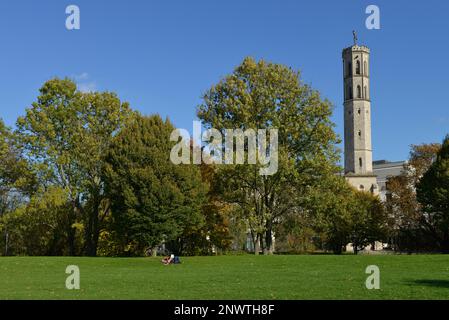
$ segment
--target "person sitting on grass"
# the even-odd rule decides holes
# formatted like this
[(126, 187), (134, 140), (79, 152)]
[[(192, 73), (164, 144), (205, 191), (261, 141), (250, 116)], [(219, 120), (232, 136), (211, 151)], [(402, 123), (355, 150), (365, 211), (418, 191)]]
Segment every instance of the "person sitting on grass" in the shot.
[(167, 256), (163, 258), (161, 262), (165, 265), (169, 265), (169, 264), (173, 263), (175, 257), (174, 254), (169, 255), (171, 256)]
[(181, 262), (179, 256), (174, 256), (173, 262), (172, 263), (176, 264), (180, 264)]

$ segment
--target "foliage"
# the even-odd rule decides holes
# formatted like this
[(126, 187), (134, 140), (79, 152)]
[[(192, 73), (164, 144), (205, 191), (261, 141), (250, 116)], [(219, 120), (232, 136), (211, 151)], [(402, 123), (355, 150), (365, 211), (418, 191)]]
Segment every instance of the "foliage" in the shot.
[[(205, 127), (217, 129), (225, 139), (229, 134), (227, 130), (278, 129), (277, 171), (270, 175), (260, 175), (263, 164), (228, 164), (174, 165), (169, 158), (174, 142), (169, 139), (175, 126), (157, 115), (146, 117), (134, 111), (113, 92), (80, 92), (72, 80), (55, 78), (44, 83), (36, 100), (17, 121), (17, 128), (14, 132), (0, 120), (0, 236), (1, 255), (99, 255), (103, 256), (144, 255), (163, 246), (174, 253), (186, 255), (209, 255), (246, 249), (248, 239), (252, 240), (255, 253), (272, 254), (274, 237), (281, 244), (280, 249), (290, 252), (306, 252), (325, 249), (340, 254), (348, 243), (352, 243), (356, 253), (373, 242), (385, 240), (387, 227), (396, 248), (440, 249), (449, 253), (449, 136), (442, 144), (414, 145), (402, 176), (389, 178), (387, 202), (384, 208), (376, 196), (354, 190), (338, 173), (338, 139), (331, 121), (332, 105), (315, 90), (301, 81), (300, 73), (282, 65), (246, 58), (235, 70), (206, 92), (197, 113)], [(249, 145), (248, 140), (243, 144), (247, 152)], [(223, 149), (212, 156), (219, 156)]]
[(0, 219), (0, 228), (7, 233), (7, 239), (7, 243), (2, 243), (5, 248), (5, 254), (12, 255), (60, 255), (67, 254), (64, 242), (66, 236), (64, 230), (68, 222), (65, 213), (68, 210), (66, 201), (67, 197), (67, 192), (57, 187), (51, 187), (42, 194), (37, 194), (32, 197), (28, 203), (21, 206)]
[(35, 177), (31, 171), (26, 160), (23, 157), (17, 142), (17, 136), (6, 126), (0, 118), (0, 216), (13, 209), (21, 202), (22, 198), (31, 194), (35, 191), (36, 185)]
[(353, 247), (356, 255), (359, 250), (363, 249), (370, 244), (373, 244), (377, 241), (385, 241), (387, 238), (387, 231), (388, 221), (386, 213), (382, 204), (379, 198), (367, 192), (362, 192), (356, 191), (353, 199), (353, 204), (350, 210), (351, 214), (349, 224), (350, 227), (349, 240)]
[[(17, 132), (26, 154), (39, 178), (39, 184), (43, 189), (54, 185), (67, 191), (67, 202), (71, 209), (66, 212), (68, 221), (67, 228), (67, 242), (69, 249), (69, 254), (74, 255), (83, 251), (89, 255), (95, 255), (102, 220), (108, 212), (109, 207), (105, 198), (101, 176), (104, 164), (103, 157), (113, 137), (123, 125), (130, 113), (128, 103), (122, 103), (114, 93), (105, 92), (101, 93), (83, 93), (77, 90), (76, 84), (68, 79), (59, 79), (55, 78), (46, 82), (40, 90), (40, 94), (36, 101), (26, 111), (26, 115), (17, 120)], [(85, 232), (84, 238), (85, 248), (79, 248), (75, 247), (76, 231), (75, 225), (85, 224)]]
[(276, 240), (276, 251), (286, 253), (309, 253), (323, 248), (319, 240), (324, 239), (324, 234), (319, 234), (313, 227), (313, 222), (307, 214), (304, 213), (300, 214), (293, 214), (286, 216), (282, 224), (279, 224), (275, 230)]
[(334, 176), (321, 181), (321, 185), (310, 190), (310, 196), (307, 200), (307, 205), (309, 209), (308, 215), (314, 229), (319, 233), (323, 233), (325, 243), (327, 248), (338, 254), (342, 253), (343, 249), (347, 244), (352, 243), (355, 254), (369, 244), (385, 239), (387, 217), (379, 199), (369, 193), (357, 191), (345, 181), (344, 177)]
[(406, 250), (411, 251), (424, 250), (428, 251), (433, 250), (437, 247), (435, 235), (431, 228), (427, 228), (427, 219), (417, 198), (416, 191), (417, 184), (430, 167), (435, 159), (438, 152), (441, 148), (441, 144), (432, 144), (412, 145), (408, 162), (405, 164), (402, 174), (398, 176), (388, 178), (387, 185), (387, 191), (388, 193), (385, 206), (389, 216), (390, 234), (392, 245), (395, 250)]
[(285, 66), (247, 58), (235, 70), (207, 92), (203, 98), (203, 102), (198, 109), (198, 116), (206, 127), (212, 127), (220, 131), (224, 137), (226, 129), (256, 130), (277, 128), (279, 132), (279, 154), (278, 169), (275, 174), (267, 176), (259, 175), (260, 165), (231, 165), (219, 166), (219, 175), (223, 185), (223, 195), (226, 202), (240, 207), (241, 218), (245, 220), (254, 240), (256, 255), (262, 248), (267, 254), (272, 252), (272, 233), (275, 226), (284, 216), (297, 210), (298, 197), (302, 194), (302, 190), (314, 180), (331, 173), (335, 172), (335, 162), (338, 158), (335, 147), (337, 140), (330, 118), (332, 111), (331, 103), (322, 100), (318, 92), (303, 84), (298, 73)]
[[(116, 233), (123, 248), (129, 246), (130, 254), (141, 254), (148, 248), (152, 249), (167, 241), (177, 241), (185, 228), (194, 226), (198, 227), (202, 225), (201, 207), (205, 198), (206, 189), (201, 180), (199, 168), (187, 165), (173, 165), (169, 159), (171, 149), (174, 144), (170, 140), (170, 135), (174, 128), (168, 120), (164, 121), (158, 116), (147, 117), (136, 115), (132, 121), (120, 132), (114, 140), (108, 153), (105, 174), (107, 192), (110, 196), (113, 218), (113, 229)], [(183, 248), (175, 248), (179, 251)]]
[(449, 134), (445, 139), (439, 151), (435, 160), (431, 165), (429, 169), (420, 180), (417, 185), (417, 196), (418, 200), (422, 206), (424, 216), (422, 220), (428, 230), (435, 236), (440, 247), (445, 253), (449, 253)]
[(229, 227), (229, 220), (231, 215), (232, 207), (226, 203), (222, 201), (220, 190), (220, 182), (217, 175), (217, 168), (213, 165), (200, 164), (202, 181), (208, 187), (207, 200), (203, 205), (201, 211), (204, 223), (200, 225), (195, 225), (190, 228), (186, 228), (181, 236), (182, 246), (182, 253), (186, 255), (208, 255), (220, 252), (225, 252), (230, 249), (232, 242)]

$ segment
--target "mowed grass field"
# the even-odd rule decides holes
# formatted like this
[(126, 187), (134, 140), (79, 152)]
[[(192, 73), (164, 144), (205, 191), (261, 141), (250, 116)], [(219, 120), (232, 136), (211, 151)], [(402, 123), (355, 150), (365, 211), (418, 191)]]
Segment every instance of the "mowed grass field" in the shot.
[[(329, 255), (264, 256), (240, 256), (194, 257), (182, 258), (182, 264), (166, 266), (162, 265), (159, 258), (102, 258), (48, 257), (0, 257), (0, 299), (178, 299), (305, 299), (449, 299), (449, 256), (437, 255), (334, 256)], [(381, 290), (366, 290), (365, 283), (367, 276), (364, 271), (368, 265), (378, 265), (381, 273)], [(66, 290), (65, 285), (66, 275), (65, 270), (68, 265), (76, 265), (80, 268), (81, 290)]]

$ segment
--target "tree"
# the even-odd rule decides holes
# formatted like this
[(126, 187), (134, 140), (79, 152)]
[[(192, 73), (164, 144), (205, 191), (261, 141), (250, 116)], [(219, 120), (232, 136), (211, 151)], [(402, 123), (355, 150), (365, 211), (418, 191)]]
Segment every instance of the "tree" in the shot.
[(26, 116), (18, 118), (17, 125), (21, 140), (28, 157), (32, 163), (34, 170), (38, 171), (39, 183), (43, 188), (53, 185), (57, 185), (68, 192), (68, 201), (72, 208), (67, 214), (68, 221), (67, 238), (70, 255), (76, 255), (75, 240), (75, 234), (76, 230), (72, 227), (78, 218), (81, 207), (81, 175), (76, 164), (74, 151), (76, 147), (72, 142), (72, 138), (76, 133), (78, 127), (77, 114), (75, 105), (81, 93), (77, 92), (75, 83), (67, 79), (63, 80), (54, 79), (45, 83), (40, 90), (40, 95), (30, 108), (26, 110)]
[(71, 208), (67, 208), (67, 196), (65, 191), (57, 187), (51, 187), (43, 193), (35, 193), (28, 202), (23, 204), (11, 211), (0, 220), (0, 229), (8, 230), (8, 248), (9, 254), (22, 255), (32, 255), (47, 256), (67, 254), (65, 245), (66, 237), (65, 229), (67, 224), (65, 212)]
[(323, 249), (322, 242), (323, 238), (322, 235), (313, 228), (314, 222), (311, 217), (305, 210), (299, 214), (295, 213), (286, 216), (282, 224), (278, 225), (275, 231), (276, 237), (276, 249), (278, 252), (303, 253), (312, 252), (316, 250)]
[(11, 231), (4, 222), (6, 218), (11, 212), (15, 210), (26, 201), (27, 197), (31, 196), (36, 190), (36, 182), (34, 174), (30, 169), (28, 163), (21, 153), (20, 147), (17, 143), (17, 138), (9, 128), (5, 126), (0, 118), (0, 224), (2, 225), (0, 233), (2, 236), (0, 240), (1, 247), (3, 248), (2, 253), (6, 255), (12, 253), (9, 249)]
[(103, 173), (105, 165), (104, 159), (108, 151), (114, 137), (125, 125), (130, 118), (132, 113), (127, 103), (122, 103), (116, 94), (108, 92), (96, 92), (83, 94), (80, 103), (80, 110), (79, 114), (81, 127), (78, 133), (74, 137), (74, 144), (78, 147), (76, 156), (79, 167), (83, 174), (83, 188), (85, 191), (85, 200), (86, 202), (83, 215), (85, 228), (85, 253), (90, 256), (96, 256), (99, 236), (105, 219), (110, 212), (110, 201), (104, 189)]
[[(143, 254), (145, 250), (150, 249), (156, 252), (155, 248), (164, 242), (178, 242), (181, 235), (186, 228), (201, 225), (201, 208), (205, 199), (206, 189), (201, 180), (201, 175), (198, 167), (189, 165), (174, 165), (170, 160), (170, 151), (174, 144), (169, 138), (174, 128), (168, 120), (164, 121), (158, 116), (145, 117), (136, 114), (132, 121), (118, 134), (110, 148), (107, 158), (107, 165), (105, 171), (106, 190), (110, 197), (113, 221), (113, 228), (123, 249), (130, 254)], [(179, 246), (176, 250), (182, 250)]]
[(435, 243), (436, 239), (433, 231), (425, 226), (427, 223), (420, 204), (417, 199), (416, 191), (416, 187), (420, 180), (430, 167), (435, 159), (438, 152), (441, 148), (441, 144), (433, 143), (432, 144), (412, 145), (408, 162), (404, 166), (403, 172), (398, 176), (388, 178), (387, 185), (387, 189), (388, 193), (385, 205), (390, 221), (390, 235), (395, 249), (400, 250), (430, 250), (435, 247)]
[(351, 242), (355, 253), (376, 241), (382, 241), (385, 237), (387, 218), (385, 212), (381, 203), (378, 197), (366, 192), (362, 192), (355, 189), (342, 177), (338, 176), (331, 176), (326, 179), (321, 180), (318, 185), (310, 189), (306, 204), (308, 211), (306, 212), (309, 216), (308, 221), (312, 221), (312, 226), (318, 234), (323, 234), (325, 246), (336, 254), (341, 254), (344, 247)]
[(82, 248), (76, 248), (75, 243), (77, 228), (77, 224), (85, 222), (85, 245), (84, 252), (90, 255), (95, 255), (101, 220), (108, 211), (108, 205), (104, 195), (101, 174), (103, 167), (102, 159), (113, 137), (125, 122), (130, 112), (127, 103), (122, 103), (115, 94), (106, 92), (102, 93), (83, 93), (77, 90), (76, 84), (68, 79), (54, 79), (46, 82), (40, 90), (40, 94), (35, 102), (26, 111), (26, 115), (17, 120), (18, 133), (27, 157), (31, 162), (39, 180), (39, 184), (44, 190), (51, 186), (56, 186), (67, 191), (67, 200), (70, 205), (71, 209), (66, 212), (67, 218), (67, 243), (70, 255), (81, 253)]
[(332, 250), (335, 254), (341, 254), (344, 246), (349, 242), (351, 212), (353, 191), (352, 187), (348, 185), (344, 178), (339, 176), (331, 176), (326, 179), (321, 179), (318, 184), (309, 189), (304, 205), (308, 209), (303, 214), (308, 216), (306, 221), (311, 221), (313, 229), (319, 234), (322, 234), (324, 237), (323, 241), (326, 249)]
[(438, 240), (440, 246), (444, 253), (449, 253), (449, 134), (443, 142), (442, 146), (435, 160), (430, 167), (417, 184), (417, 198), (422, 207), (424, 215), (423, 220), (426, 226)]
[(9, 198), (11, 186), (11, 176), (10, 165), (15, 162), (15, 156), (11, 152), (10, 145), (9, 141), (11, 134), (10, 130), (4, 124), (2, 120), (0, 120), (0, 216), (4, 215), (6, 211), (10, 208), (10, 203)]
[(31, 171), (28, 163), (23, 156), (17, 141), (17, 136), (6, 126), (0, 118), (0, 202), (0, 216), (8, 210), (8, 208), (11, 209), (8, 204), (15, 198), (32, 194), (36, 189), (36, 184), (35, 177)]
[(353, 204), (350, 208), (349, 231), (349, 240), (354, 249), (354, 253), (356, 254), (370, 244), (374, 244), (377, 241), (381, 241), (386, 239), (387, 231), (387, 216), (383, 206), (379, 198), (367, 192), (361, 192), (356, 190), (352, 192)]
[(196, 225), (192, 225), (191, 228), (185, 228), (180, 240), (183, 249), (182, 253), (186, 255), (209, 255), (218, 252), (223, 252), (229, 249), (232, 243), (232, 239), (230, 234), (229, 225), (230, 212), (232, 208), (230, 205), (223, 201), (220, 188), (220, 181), (217, 176), (217, 168), (213, 165), (201, 164), (200, 166), (202, 181), (206, 185), (208, 190), (206, 200), (201, 209), (202, 219), (204, 223)]
[(277, 128), (279, 133), (278, 162), (278, 170), (274, 175), (259, 176), (260, 164), (248, 165), (227, 165), (219, 166), (219, 174), (224, 186), (224, 195), (227, 202), (240, 208), (241, 216), (246, 222), (254, 240), (256, 255), (261, 248), (267, 255), (273, 251), (272, 242), (273, 228), (288, 214), (298, 210), (298, 199), (306, 188), (316, 179), (335, 172), (335, 163), (338, 158), (335, 147), (338, 140), (330, 120), (332, 109), (330, 102), (321, 99), (319, 93), (301, 82), (299, 73), (285, 66), (247, 58), (232, 73), (210, 89), (203, 97), (203, 103), (199, 106), (197, 114), (207, 128), (213, 128), (219, 130), (226, 137), (226, 129), (256, 130)]

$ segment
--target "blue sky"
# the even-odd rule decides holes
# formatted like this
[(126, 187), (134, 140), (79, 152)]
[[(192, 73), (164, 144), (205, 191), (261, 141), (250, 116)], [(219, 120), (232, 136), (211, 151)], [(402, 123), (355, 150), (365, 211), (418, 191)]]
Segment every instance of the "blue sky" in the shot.
[[(14, 125), (16, 119), (35, 100), (40, 86), (51, 77), (72, 77), (86, 90), (109, 90), (117, 92), (120, 97), (145, 114), (158, 113), (171, 119), (177, 127), (191, 129), (200, 97), (208, 88), (234, 69), (246, 55), (288, 65), (302, 71), (302, 79), (317, 89), (335, 105), (334, 119), (338, 133), (342, 135), (342, 73), (341, 50), (352, 44), (352, 29), (359, 32), (359, 42), (371, 47), (371, 85), (374, 159), (400, 160), (407, 158), (410, 144), (429, 142), (440, 142), (449, 131), (449, 58), (449, 2), (445, 0), (407, 1), (318, 0), (310, 1), (288, 0), (178, 0), (113, 0), (42, 0), (38, 1), (2, 0), (0, 4), (0, 115), (8, 125)], [(81, 13), (81, 30), (69, 31), (65, 28), (65, 7), (71, 4), (79, 5)], [(365, 26), (365, 8), (370, 4), (378, 5), (381, 13), (381, 30), (367, 30)]]

